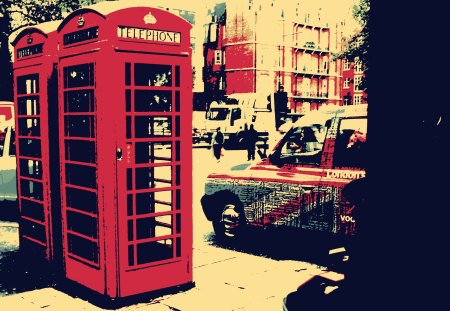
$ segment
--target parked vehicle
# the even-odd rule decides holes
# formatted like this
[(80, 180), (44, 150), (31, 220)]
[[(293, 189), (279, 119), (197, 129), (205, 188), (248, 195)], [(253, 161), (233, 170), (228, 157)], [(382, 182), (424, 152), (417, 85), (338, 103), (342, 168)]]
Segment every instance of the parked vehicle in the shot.
[(210, 103), (208, 110), (206, 111), (205, 130), (209, 138), (219, 126), (225, 137), (224, 148), (243, 148), (240, 134), (244, 130), (246, 125), (250, 126), (252, 123), (257, 131), (261, 141), (267, 141), (270, 134), (276, 132), (275, 125), (275, 112), (272, 103), (273, 94), (241, 93), (237, 93), (228, 95), (221, 100), (216, 100)]
[(0, 201), (8, 200), (12, 201), (17, 199), (16, 180), (16, 158), (15, 137), (14, 120), (13, 118), (6, 121), (0, 122)]
[(229, 171), (210, 174), (205, 185), (205, 194), (201, 200), (202, 208), (207, 219), (212, 222), (217, 237), (224, 239), (237, 239), (247, 227), (257, 227), (264, 228), (285, 226), (337, 234), (352, 235), (356, 233), (357, 220), (354, 216), (355, 205), (342, 194), (342, 190), (355, 181), (365, 177), (365, 158), (367, 123), (367, 105), (339, 107), (312, 112), (300, 118), (277, 144), (267, 159), (241, 170), (235, 168)]

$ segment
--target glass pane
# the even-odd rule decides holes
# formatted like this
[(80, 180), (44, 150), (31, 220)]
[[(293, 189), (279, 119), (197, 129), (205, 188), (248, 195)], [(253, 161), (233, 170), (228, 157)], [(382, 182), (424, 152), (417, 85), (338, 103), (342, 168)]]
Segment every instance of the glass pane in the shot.
[(67, 229), (93, 238), (97, 238), (97, 219), (90, 216), (71, 211), (67, 211)]
[(140, 193), (136, 194), (136, 214), (139, 215), (153, 213), (166, 212), (171, 210), (172, 198), (171, 191), (155, 191), (157, 192), (144, 193)]
[(65, 135), (72, 137), (88, 137), (92, 138), (95, 137), (94, 126), (94, 116), (65, 116), (64, 119), (65, 125), (64, 130), (65, 128)]
[(131, 130), (132, 126), (131, 125), (132, 121), (131, 117), (127, 116), (126, 119), (126, 138), (131, 138)]
[(42, 200), (43, 198), (43, 187), (41, 182), (32, 181), (28, 180), (21, 179), (20, 182), (20, 187), (21, 195), (25, 197), (32, 198), (38, 200)]
[(178, 87), (180, 86), (180, 66), (175, 66), (175, 86)]
[(69, 164), (65, 164), (66, 176), (66, 183), (79, 186), (91, 188), (95, 189), (97, 185), (96, 180), (96, 168), (92, 167), (89, 167), (81, 165)]
[(64, 68), (64, 87), (69, 88), (87, 86), (94, 86), (94, 74), (93, 72), (94, 66), (91, 62), (90, 64), (84, 64), (67, 67)]
[(44, 209), (42, 204), (22, 199), (21, 201), (20, 199), (21, 205), (21, 215), (24, 216), (40, 221), (44, 222), (45, 219), (44, 214)]
[(40, 136), (40, 122), (39, 118), (19, 118), (18, 121), (19, 131), (19, 135), (22, 136)]
[(131, 84), (131, 64), (129, 63), (125, 63), (125, 83), (127, 86)]
[(127, 112), (131, 112), (131, 90), (126, 90), (125, 94), (126, 98), (126, 110)]
[(41, 158), (41, 151), (40, 140), (38, 139), (27, 139), (19, 138), (19, 147), (20, 155), (24, 156)]
[(128, 248), (128, 264), (129, 266), (133, 266), (134, 264), (134, 247), (133, 245), (129, 245)]
[(140, 86), (172, 86), (172, 65), (164, 65), (142, 64), (135, 64), (135, 70), (134, 74), (135, 80), (135, 85)]
[(160, 188), (161, 187), (170, 187), (172, 184), (172, 170), (171, 166), (159, 166), (161, 167), (136, 168), (136, 176), (135, 180), (136, 184), (136, 189)]
[(134, 227), (133, 220), (128, 220), (128, 241), (132, 241), (134, 240), (133, 236), (134, 238)]
[(95, 107), (94, 106), (94, 90), (78, 90), (76, 91), (65, 91), (65, 101), (64, 112), (94, 112)]
[(170, 166), (159, 166), (154, 168), (155, 188), (161, 187), (168, 187), (172, 185), (172, 167)]
[(176, 257), (180, 257), (181, 255), (181, 239), (182, 238), (178, 237), (176, 239)]
[(170, 162), (172, 155), (172, 142), (142, 142), (144, 143), (136, 142), (135, 159), (136, 164), (144, 163), (155, 163)]
[(18, 101), (18, 114), (21, 115), (40, 115), (39, 98), (38, 96), (31, 96), (29, 97), (23, 98), (19, 98)]
[(42, 164), (40, 160), (32, 160), (20, 159), (19, 163), (20, 167), (20, 175), (25, 177), (29, 177), (39, 179), (43, 178), (42, 177)]
[(169, 259), (173, 257), (173, 244), (172, 239), (164, 239), (166, 240), (161, 240), (153, 242), (142, 243), (137, 245), (137, 264), (143, 264), (156, 261), (162, 260)]
[(148, 193), (137, 193), (136, 196), (136, 214), (139, 215), (151, 213), (155, 213), (154, 204), (154, 194), (155, 193), (152, 192)]
[(67, 235), (68, 243), (68, 249), (69, 253), (73, 254), (88, 260), (94, 263), (98, 263), (98, 248), (97, 243), (93, 242), (77, 236), (70, 234)]
[(138, 138), (163, 137), (168, 137), (172, 136), (172, 117), (143, 117), (139, 116), (135, 118), (135, 137)]
[(176, 153), (176, 157), (175, 161), (180, 161), (180, 156), (181, 150), (180, 145), (180, 141), (176, 141), (176, 147), (175, 151)]
[(176, 174), (175, 172), (176, 176), (175, 177), (176, 181), (176, 185), (180, 185), (181, 175), (181, 169), (180, 165), (177, 165), (176, 168)]
[(132, 194), (128, 194), (127, 197), (127, 214), (128, 216), (132, 216), (133, 214), (133, 196)]
[(178, 235), (181, 231), (181, 214), (177, 213), (179, 214), (176, 214), (176, 232)]
[(7, 129), (3, 130), (5, 131), (0, 130), (0, 157), (2, 157), (5, 152), (5, 156), (6, 155), (6, 151), (4, 150), (5, 146), (6, 137), (7, 133)]
[(66, 188), (66, 201), (67, 207), (87, 212), (94, 214), (97, 214), (98, 210), (98, 201), (96, 193), (94, 192), (67, 187)]
[(179, 210), (180, 210), (181, 206), (181, 192), (180, 190), (176, 190), (176, 209)]
[(177, 91), (175, 93), (175, 111), (178, 112), (180, 111), (180, 93), (181, 92)]
[(162, 112), (170, 112), (172, 109), (172, 91), (157, 91), (135, 90), (135, 112), (151, 112), (155, 111)]
[(180, 123), (180, 118), (181, 117), (177, 116), (175, 118), (175, 133), (176, 137), (179, 137), (180, 135), (180, 128), (181, 130)]
[(96, 163), (95, 142), (91, 141), (73, 140), (65, 140), (65, 159), (71, 161), (83, 162), (88, 163)]
[(17, 78), (17, 94), (21, 95), (22, 94), (30, 94), (39, 93), (39, 75), (37, 74), (30, 74), (32, 75), (21, 76)]
[(154, 186), (153, 173), (153, 168), (136, 168), (136, 177), (135, 179), (136, 189), (146, 189), (151, 188)]
[(143, 239), (155, 237), (167, 236), (172, 234), (172, 215), (166, 215), (162, 216), (147, 218), (136, 219), (137, 239)]
[(15, 156), (16, 154), (16, 142), (15, 131), (13, 128), (11, 131), (10, 141), (9, 152), (10, 156)]
[(367, 118), (356, 118), (354, 119), (345, 119), (341, 120), (338, 133), (336, 138), (333, 165), (339, 167), (351, 167), (364, 168), (367, 155), (366, 152), (366, 148)]
[(133, 188), (132, 181), (133, 183), (133, 170), (131, 168), (127, 168), (127, 190), (132, 190)]
[(45, 243), (46, 242), (46, 238), (45, 227), (41, 225), (36, 223), (22, 218), (21, 220), (20, 227), (20, 231), (21, 235), (30, 237)]

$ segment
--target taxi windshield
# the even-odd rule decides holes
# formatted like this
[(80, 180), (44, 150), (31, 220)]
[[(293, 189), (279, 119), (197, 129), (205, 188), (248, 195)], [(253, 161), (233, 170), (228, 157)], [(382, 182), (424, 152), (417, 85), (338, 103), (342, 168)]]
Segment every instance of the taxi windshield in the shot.
[(319, 165), (328, 125), (327, 127), (325, 123), (312, 123), (314, 124), (297, 125), (287, 132), (269, 159), (275, 164), (290, 164), (299, 163)]

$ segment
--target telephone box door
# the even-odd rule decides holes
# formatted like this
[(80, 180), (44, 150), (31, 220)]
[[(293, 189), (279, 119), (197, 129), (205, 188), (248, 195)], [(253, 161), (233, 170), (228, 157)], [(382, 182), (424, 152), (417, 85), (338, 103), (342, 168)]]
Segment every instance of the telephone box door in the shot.
[(99, 185), (101, 181), (98, 171), (99, 160), (97, 155), (98, 141), (97, 126), (98, 118), (96, 101), (94, 100), (97, 90), (94, 82), (97, 70), (93, 55), (61, 59), (60, 74), (61, 87), (60, 100), (60, 121), (61, 189), (63, 229), (63, 239), (66, 274), (69, 279), (76, 280), (83, 278), (83, 284), (99, 292), (103, 292), (105, 287), (104, 267), (104, 256), (102, 244), (104, 234), (102, 222), (103, 210), (99, 207), (103, 206), (102, 196), (99, 196)]
[(119, 105), (118, 122), (121, 126), (118, 134), (117, 151), (117, 176), (120, 270), (120, 282), (119, 297), (182, 284), (192, 281), (191, 257), (192, 253), (192, 164), (191, 133), (192, 81), (190, 59), (186, 56), (133, 55), (124, 59), (122, 66), (124, 88), (123, 103)]

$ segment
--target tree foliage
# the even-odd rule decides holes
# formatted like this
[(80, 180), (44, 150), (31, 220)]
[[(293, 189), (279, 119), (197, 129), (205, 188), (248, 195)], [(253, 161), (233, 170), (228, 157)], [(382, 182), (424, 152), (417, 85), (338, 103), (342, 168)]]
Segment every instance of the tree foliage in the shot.
[(97, 0), (43, 0), (39, 1), (33, 0), (2, 0), (0, 3), (0, 100), (6, 100), (10, 101), (13, 99), (11, 55), (9, 49), (8, 37), (16, 30), (24, 26), (30, 26), (49, 21), (59, 20), (63, 18), (64, 14), (68, 13), (85, 5), (95, 4)]
[(368, 90), (368, 85), (367, 80), (368, 80), (370, 65), (368, 52), (369, 50), (370, 39), (369, 41), (370, 27), (369, 19), (370, 17), (370, 0), (360, 0), (359, 6), (353, 6), (353, 15), (355, 19), (358, 23), (361, 29), (359, 32), (348, 39), (348, 46), (342, 53), (337, 56), (338, 59), (346, 59), (351, 62), (355, 62), (355, 58), (359, 58), (363, 65), (365, 74), (362, 79), (360, 86), (367, 94)]

